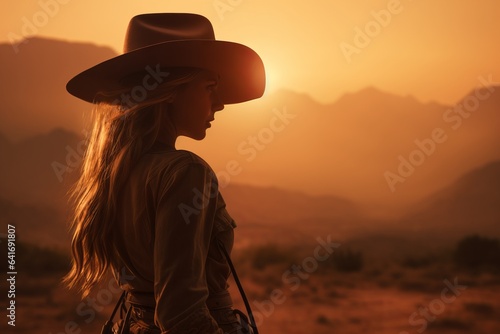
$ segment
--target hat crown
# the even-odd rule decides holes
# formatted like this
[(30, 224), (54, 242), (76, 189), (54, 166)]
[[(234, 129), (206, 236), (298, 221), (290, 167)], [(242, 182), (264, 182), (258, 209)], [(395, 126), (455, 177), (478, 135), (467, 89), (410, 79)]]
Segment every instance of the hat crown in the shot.
[(215, 36), (213, 28), (209, 20), (201, 15), (193, 14), (169, 13), (158, 13), (156, 14), (144, 14), (133, 17), (130, 22), (128, 27), (124, 45), (124, 53), (156, 44), (173, 41), (188, 40), (215, 40)]

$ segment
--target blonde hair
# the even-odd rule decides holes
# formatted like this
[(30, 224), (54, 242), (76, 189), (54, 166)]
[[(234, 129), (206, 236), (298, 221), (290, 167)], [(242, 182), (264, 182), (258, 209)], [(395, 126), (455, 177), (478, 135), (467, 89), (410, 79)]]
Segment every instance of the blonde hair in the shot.
[(116, 221), (116, 213), (118, 209), (117, 196), (135, 163), (156, 141), (169, 122), (168, 103), (172, 101), (180, 87), (190, 82), (200, 73), (201, 69), (189, 68), (170, 69), (168, 77), (154, 89), (147, 92), (147, 97), (140, 101), (134, 101), (131, 106), (129, 98), (126, 106), (123, 102), (123, 96), (139, 86), (132, 84), (138, 80), (130, 80), (125, 88), (111, 92), (103, 92), (100, 97), (115, 103), (98, 103), (94, 109), (92, 120), (93, 124), (84, 156), (79, 179), (70, 192), (74, 207), (71, 224), (72, 234), (72, 267), (63, 279), (69, 288), (78, 287), (83, 297), (87, 296), (93, 287), (101, 281), (109, 269), (116, 266), (117, 258), (113, 243), (112, 231)]

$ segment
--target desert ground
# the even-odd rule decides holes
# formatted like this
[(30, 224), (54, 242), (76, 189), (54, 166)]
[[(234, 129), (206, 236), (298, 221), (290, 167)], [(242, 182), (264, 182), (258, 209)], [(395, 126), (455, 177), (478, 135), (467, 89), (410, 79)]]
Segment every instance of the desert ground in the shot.
[[(461, 333), (488, 334), (500, 332), (500, 275), (497, 270), (469, 269), (460, 268), (449, 258), (452, 253), (421, 257), (403, 256), (402, 260), (395, 254), (394, 259), (378, 257), (353, 250), (341, 252), (342, 248), (347, 249), (350, 245), (343, 243), (330, 255), (325, 248), (315, 252), (319, 244), (311, 243), (284, 245), (268, 244), (251, 247), (236, 247), (233, 254), (236, 266), (247, 292), (261, 333), (341, 333), (345, 334), (366, 333), (391, 334), (428, 333)], [(50, 271), (38, 270), (18, 275), (16, 301), (17, 318), (15, 328), (2, 321), (0, 329), (2, 333), (58, 334), (63, 333), (98, 333), (119, 296), (110, 277), (83, 302), (75, 291), (68, 291), (60, 282), (64, 269), (55, 267)], [(236, 307), (243, 310), (244, 306), (232, 279), (230, 287)], [(338, 254), (349, 261), (340, 261)]]

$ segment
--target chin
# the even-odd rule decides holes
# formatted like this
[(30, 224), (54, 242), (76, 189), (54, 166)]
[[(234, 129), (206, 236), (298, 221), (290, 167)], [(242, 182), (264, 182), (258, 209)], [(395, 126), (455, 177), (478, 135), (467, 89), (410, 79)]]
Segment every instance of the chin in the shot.
[(195, 140), (199, 141), (203, 140), (206, 136), (206, 132), (202, 132), (204, 133), (201, 133), (190, 135), (188, 137)]

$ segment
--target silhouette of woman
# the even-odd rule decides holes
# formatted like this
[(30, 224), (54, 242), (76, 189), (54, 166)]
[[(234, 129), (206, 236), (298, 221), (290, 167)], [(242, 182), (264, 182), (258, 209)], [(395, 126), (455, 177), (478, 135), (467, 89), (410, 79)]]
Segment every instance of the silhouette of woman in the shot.
[(226, 210), (224, 201), (219, 192), (215, 174), (206, 162), (193, 153), (175, 148), (177, 136), (185, 136), (198, 140), (203, 140), (216, 112), (223, 109), (225, 104), (238, 103), (261, 97), (264, 91), (265, 77), (262, 61), (253, 50), (240, 44), (216, 40), (211, 24), (205, 17), (193, 14), (157, 13), (136, 16), (130, 21), (123, 54), (99, 64), (75, 76), (67, 84), (68, 92), (81, 99), (95, 104), (92, 129), (79, 180), (72, 191), (75, 207), (72, 223), (73, 232), (72, 249), (73, 258), (71, 270), (64, 279), (69, 287), (78, 287), (85, 297), (110, 269), (121, 288), (127, 292), (126, 299), (131, 304), (130, 333), (237, 333), (241, 326), (233, 311), (227, 283), (230, 269), (216, 242), (221, 243), (229, 253), (232, 247), (234, 222)]

